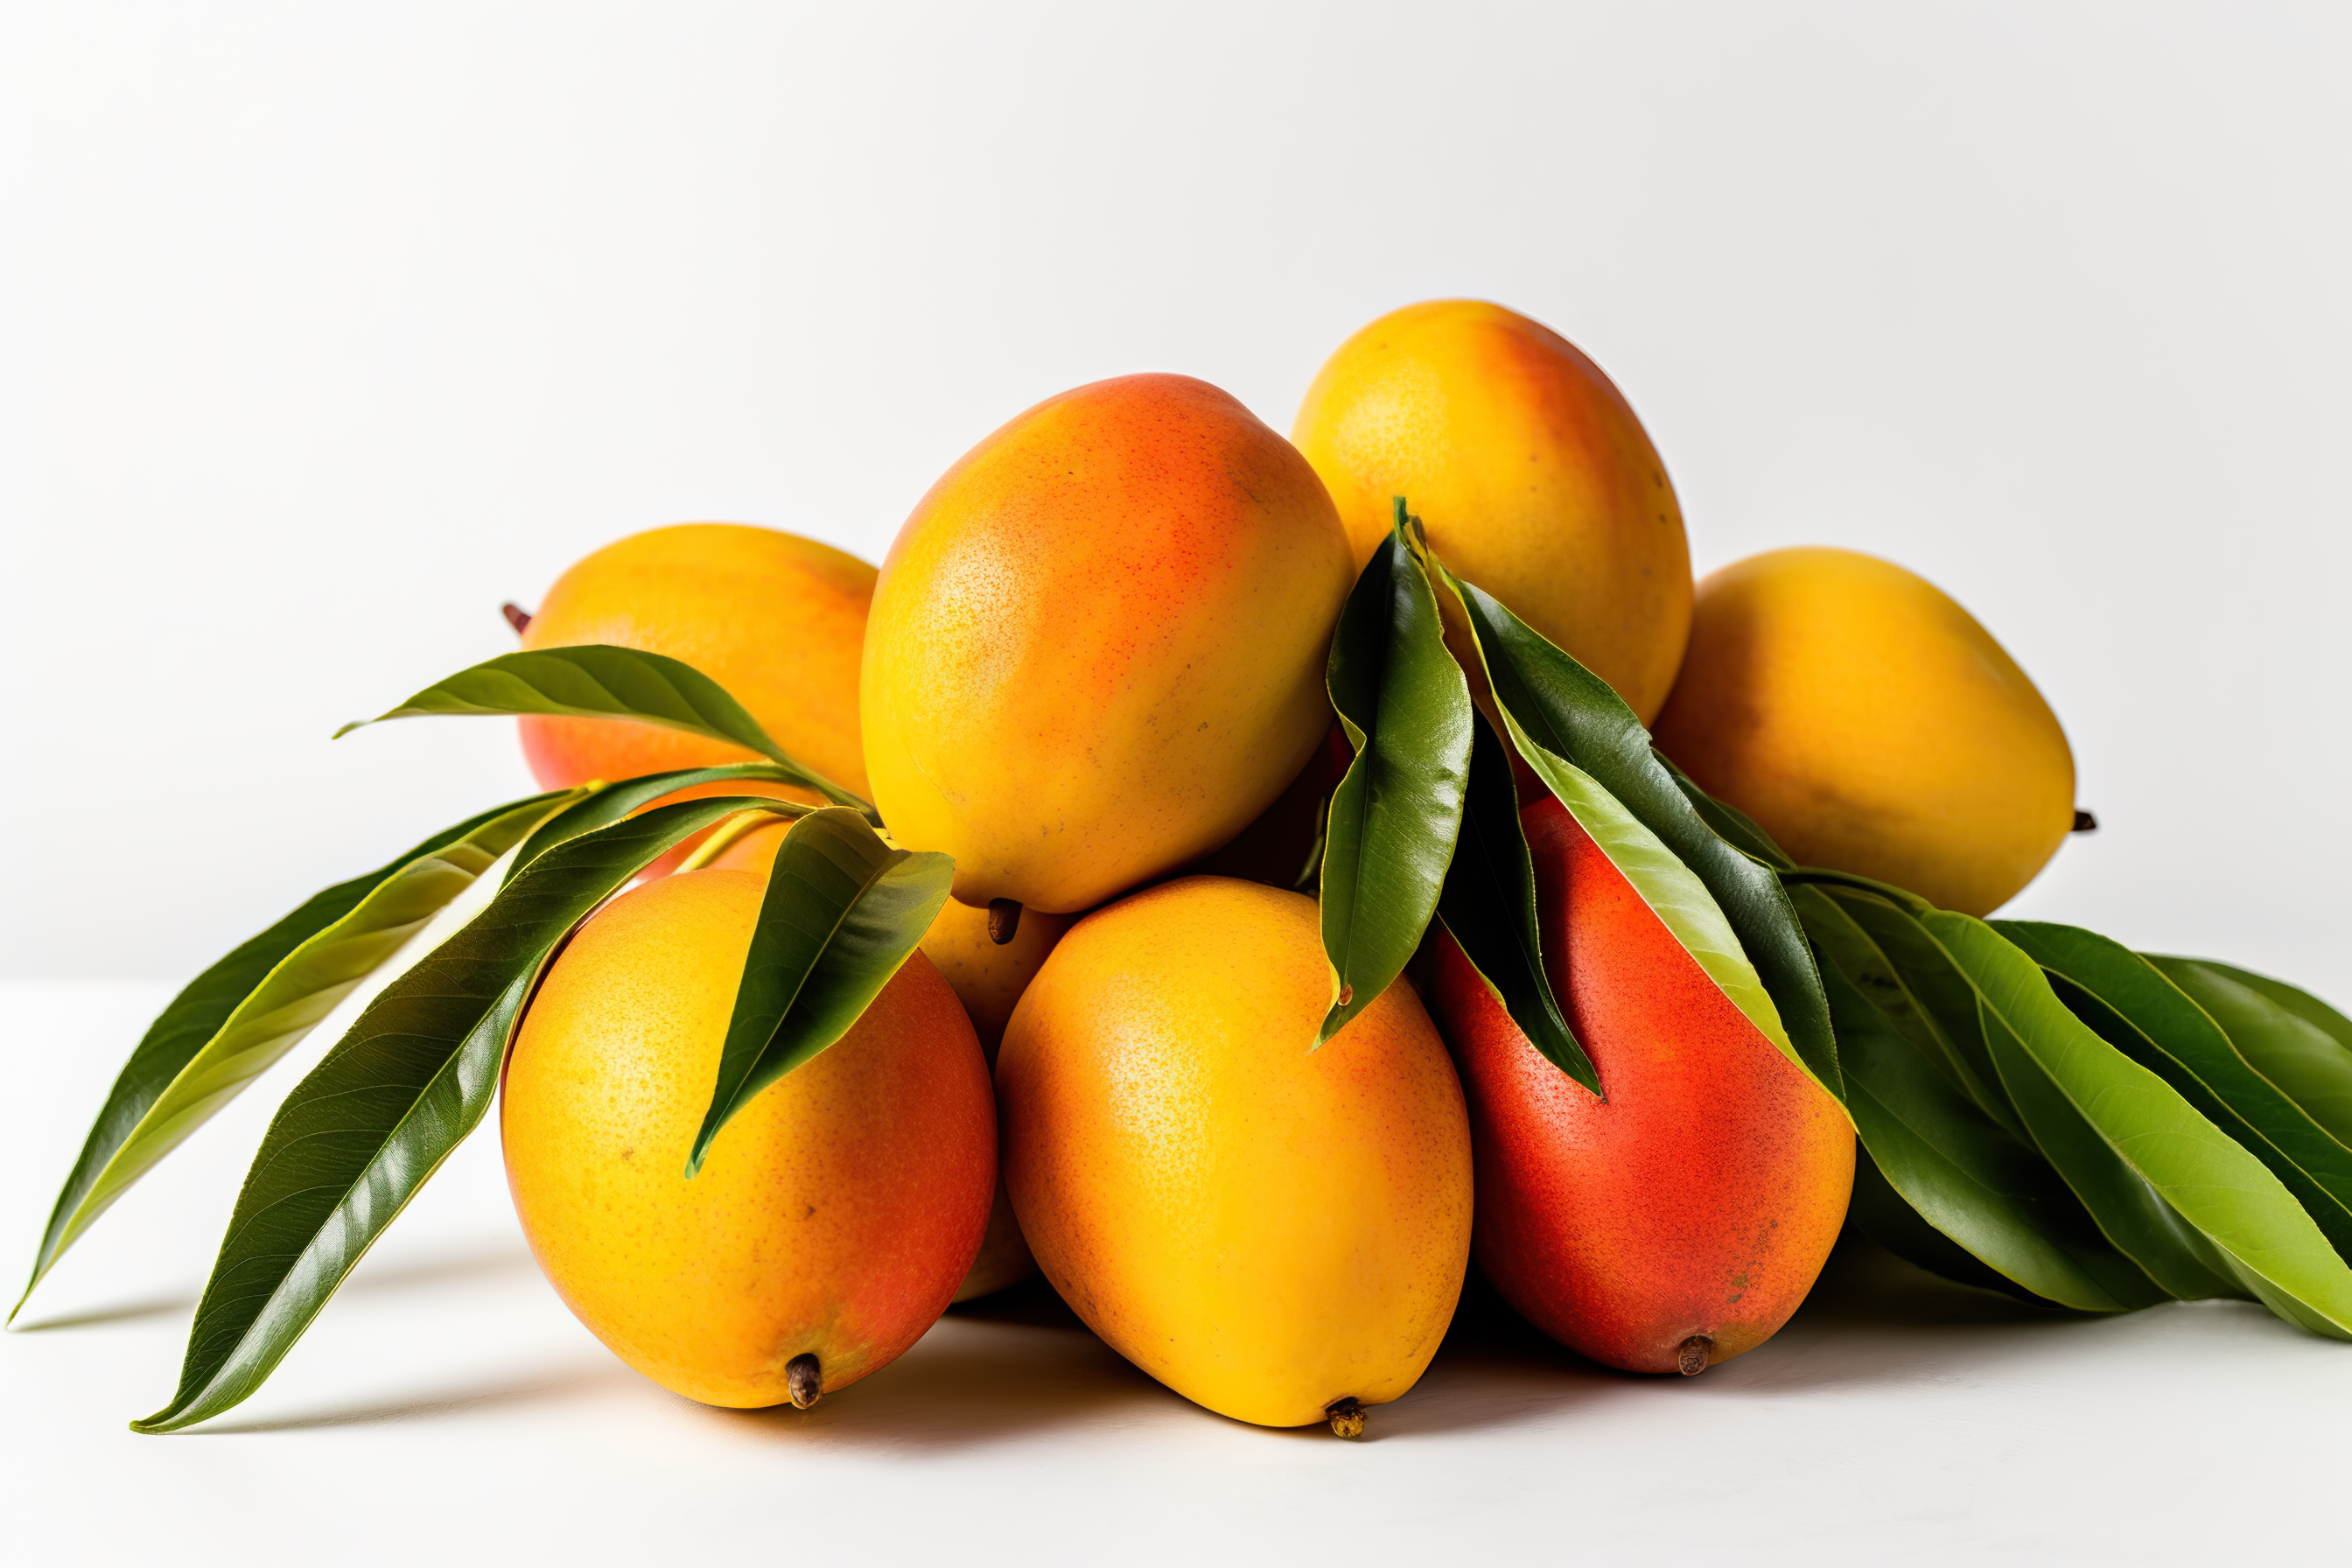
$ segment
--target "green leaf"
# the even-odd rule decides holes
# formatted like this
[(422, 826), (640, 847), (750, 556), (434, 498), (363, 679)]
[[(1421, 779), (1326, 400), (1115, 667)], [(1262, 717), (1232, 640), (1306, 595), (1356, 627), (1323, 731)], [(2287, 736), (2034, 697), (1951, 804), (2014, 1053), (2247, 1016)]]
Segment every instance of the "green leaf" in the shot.
[(1797, 869), (1796, 864), (1759, 824), (1733, 806), (1706, 793), (1664, 753), (1653, 746), (1652, 754), (1707, 826), (1736, 847), (1779, 872)]
[(1822, 975), (1839, 1040), (1849, 1108), (1874, 1173), (1888, 1185), (1886, 1194), (1869, 1190), (1857, 1166), (1857, 1215), (1875, 1240), (1921, 1266), (1969, 1284), (1986, 1283), (1975, 1269), (1955, 1265), (1945, 1247), (1922, 1240), (1916, 1228), (1922, 1224), (1969, 1257), (2032, 1295), (2080, 1310), (2130, 1310), (2166, 1300), (2168, 1294), (2104, 1237), (2081, 1202), (2040, 1152), (1990, 1116), (1957, 1085), (1939, 1047), (1921, 1043), (1919, 1018), (1901, 1022), (1879, 999), (1896, 1000), (1905, 1013), (1918, 1010), (1897, 969), (1843, 905), (1814, 887), (1797, 889), (1795, 904), (1822, 945)]
[[(518, 868), (530, 866), (549, 849), (571, 839), (617, 823), (673, 792), (706, 784), (755, 782), (797, 783), (789, 771), (764, 762), (718, 765), (644, 775), (604, 786), (556, 815), (531, 835), (518, 856)], [(797, 816), (814, 809), (802, 803), (770, 798), (765, 808), (780, 816)]]
[(889, 846), (855, 811), (825, 807), (801, 819), (785, 837), (772, 868), (736, 997), (710, 1104), (689, 1154), (687, 1175), (697, 1173), (722, 1127), (760, 1092), (842, 1038), (917, 947), (949, 897), (954, 862), (945, 854), (908, 852)]
[(18, 1307), (68, 1247), (135, 1182), (302, 1039), (391, 954), (530, 831), (581, 792), (567, 791), (508, 804), (438, 833), (383, 868), (323, 891), (211, 967), (180, 993), (151, 1026), (115, 1082), (58, 1197)]
[(1606, 1100), (1597, 1072), (1562, 1013), (1543, 966), (1533, 865), (1524, 834), (1507, 752), (1483, 718), (1476, 721), (1461, 836), (1443, 886), (1438, 914), (1464, 954), (1534, 1047), (1575, 1080)]
[(2352, 1021), (2293, 985), (2212, 961), (2151, 955), (2149, 961), (2216, 1019), (2238, 1050), (2263, 1077), (2291, 1097), (2300, 1109), (2338, 1142), (2352, 1145)]
[(752, 751), (786, 771), (789, 782), (815, 790), (830, 800), (873, 816), (873, 806), (787, 755), (738, 701), (709, 678), (679, 660), (646, 651), (606, 644), (517, 651), (478, 664), (428, 687), (375, 719), (348, 723), (336, 731), (337, 738), (366, 724), (401, 718), (435, 715), (539, 715), (627, 720), (676, 730)]
[[(1871, 891), (1849, 886), (1828, 885), (1812, 889), (1831, 900), (1842, 915), (1868, 937), (1875, 964), (1867, 973), (1848, 964), (1848, 975), (1892, 1016), (1895, 1012), (1882, 986), (1896, 986), (1910, 1004), (1909, 1018), (1916, 1020), (1916, 1039), (1980, 1110), (2021, 1142), (2030, 1142), (2017, 1112), (2002, 1089), (1985, 1042), (1976, 990), (1921, 924), (1915, 910)], [(1806, 928), (1818, 943), (1825, 939), (1810, 918)]]
[(2148, 962), (2119, 943), (2080, 928), (2041, 922), (2001, 921), (1992, 927), (2044, 966), (2062, 1002), (2105, 1039), (2170, 1084), (2191, 1105), (2262, 1161), (2302, 1205), (2341, 1258), (2352, 1258), (2352, 1150), (2338, 1142), (2242, 1057), (2215, 1020)]
[(2091, 1209), (2110, 1238), (2176, 1294), (2202, 1293), (2192, 1262), (2210, 1268), (2209, 1253), (2243, 1287), (2268, 1301), (2290, 1300), (2305, 1321), (2352, 1338), (2352, 1274), (2306, 1213), (2265, 1165), (2200, 1113), (2164, 1080), (2109, 1045), (2064, 1007), (2032, 958), (1980, 920), (1937, 910), (1922, 922), (1977, 988), (1985, 1012), (1987, 1038), (2004, 1085), (2038, 1143)]
[(283, 1357), (363, 1253), (480, 1119), (492, 1099), (504, 1050), (541, 968), (563, 936), (643, 868), (690, 836), (744, 810), (772, 810), (778, 803), (765, 798), (721, 797), (667, 805), (559, 844), (513, 873), (484, 910), (383, 990), (279, 1108), (247, 1176), (196, 1314), (178, 1389), (165, 1408), (132, 1425), (139, 1432), (168, 1432), (223, 1413), (249, 1395)]
[(1321, 931), (1331, 974), (1333, 1003), (1318, 1030), (1318, 1047), (1384, 992), (1413, 954), (1435, 910), (1461, 826), (1473, 732), (1467, 682), (1444, 644), (1438, 607), (1423, 566), (1406, 546), (1401, 525), (1372, 556), (1352, 589), (1333, 637), (1327, 673), (1329, 698), (1356, 754), (1330, 801), (1319, 885)]
[[(1636, 886), (1658, 910), (1736, 1005), (1781, 1050), (1834, 1096), (1843, 1098), (1836, 1044), (1814, 959), (1773, 866), (1735, 846), (1701, 815), (1675, 775), (1653, 750), (1648, 732), (1612, 688), (1482, 590), (1458, 579), (1433, 561), (1433, 569), (1461, 601), (1490, 688), (1519, 753), (1595, 837), (1601, 838), (1580, 801), (1607, 800), (1602, 816), (1639, 826), (1639, 841), (1657, 847), (1647, 859), (1666, 879)], [(1687, 880), (1701, 891), (1696, 900), (1682, 889)], [(1697, 921), (1687, 932), (1675, 921), (1687, 917)], [(1618, 832), (1616, 843), (1632, 846), (1637, 839)], [(1717, 820), (1733, 826), (1732, 816), (1719, 809)]]

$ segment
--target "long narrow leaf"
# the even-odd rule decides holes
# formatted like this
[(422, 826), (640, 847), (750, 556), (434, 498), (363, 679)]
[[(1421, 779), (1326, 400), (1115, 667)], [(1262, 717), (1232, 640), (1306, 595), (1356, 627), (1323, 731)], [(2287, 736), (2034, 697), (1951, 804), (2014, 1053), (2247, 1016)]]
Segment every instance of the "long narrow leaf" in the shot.
[[(2129, 1224), (2132, 1205), (2126, 1195), (2103, 1213), (2104, 1178), (2087, 1159), (2070, 1170), (2069, 1156), (2088, 1147), (2071, 1128), (2069, 1112), (2135, 1177), (2219, 1253), (2241, 1283), (2264, 1299), (2288, 1298), (2307, 1315), (2298, 1321), (2325, 1323), (2336, 1334), (2352, 1338), (2352, 1271), (2275, 1175), (2158, 1077), (2107, 1044), (2063, 1005), (2031, 957), (1979, 919), (1939, 910), (1922, 921), (1977, 987), (1988, 1016), (1988, 1038), (2008, 1089), (2042, 1147), (2105, 1226)], [(2108, 1234), (2128, 1253), (2144, 1245), (2153, 1258), (2160, 1239), (2151, 1228), (2128, 1241), (2112, 1228)]]
[(2296, 1198), (2342, 1258), (2352, 1258), (2352, 1150), (2337, 1142), (2241, 1056), (2220, 1024), (2147, 962), (2114, 941), (2078, 928), (2042, 922), (1991, 921), (1995, 929), (2044, 966), (2061, 1000), (2105, 1039), (2166, 1080), (2197, 1110), (2260, 1159)]
[[(1971, 1258), (2033, 1295), (2077, 1310), (2112, 1311), (2150, 1306), (2168, 1295), (2102, 1236), (2088, 1212), (2041, 1153), (1984, 1111), (1955, 1081), (1939, 1050), (1884, 1009), (1878, 999), (1889, 994), (1870, 971), (1888, 967), (1885, 957), (1839, 905), (1817, 889), (1804, 888), (1795, 897), (1809, 929), (1825, 937), (1821, 972), (1839, 1037), (1849, 1107), (1875, 1175), (1889, 1185), (1885, 1194), (1870, 1190), (1857, 1167), (1858, 1215), (1875, 1239), (1915, 1262), (1970, 1284), (1987, 1283), (1973, 1268), (1953, 1266), (1942, 1249), (1924, 1242), (1885, 1205), (1890, 1198)], [(1861, 982), (1846, 971), (1849, 963), (1864, 970)]]
[(688, 837), (742, 810), (773, 808), (774, 801), (724, 796), (665, 805), (560, 844), (513, 874), (482, 912), (385, 989), (280, 1107), (248, 1173), (196, 1315), (179, 1385), (169, 1405), (132, 1427), (163, 1433), (221, 1414), (250, 1394), (291, 1347), (362, 1255), (479, 1120), (492, 1099), (502, 1053), (541, 967), (566, 933), (637, 871)]
[(1331, 702), (1356, 754), (1330, 802), (1319, 885), (1321, 931), (1330, 970), (1333, 1002), (1318, 1031), (1318, 1047), (1385, 991), (1411, 958), (1433, 916), (1459, 834), (1472, 745), (1471, 703), (1463, 672), (1445, 647), (1438, 606), (1423, 567), (1407, 547), (1400, 526), (1372, 556), (1351, 592), (1331, 644), (1327, 679)]
[[(523, 844), (517, 868), (529, 867), (549, 849), (571, 839), (616, 823), (671, 793), (708, 784), (760, 782), (795, 783), (789, 771), (765, 762), (728, 764), (643, 775), (604, 786), (549, 819)], [(798, 816), (814, 808), (799, 803), (778, 799), (769, 802), (769, 810), (783, 816)]]
[(1507, 752), (1483, 718), (1476, 724), (1461, 836), (1442, 889), (1438, 912), (1447, 931), (1530, 1043), (1554, 1065), (1597, 1095), (1607, 1098), (1596, 1070), (1559, 1006), (1543, 964), (1533, 866), (1520, 819)]
[(919, 942), (949, 897), (954, 863), (946, 854), (906, 852), (887, 845), (853, 811), (826, 807), (799, 820), (785, 837), (774, 860), (739, 986), (709, 1107), (688, 1156), (687, 1175), (697, 1173), (724, 1125), (759, 1093), (843, 1037)]
[(116, 1081), (56, 1202), (18, 1307), (70, 1246), (136, 1181), (301, 1039), (413, 933), (540, 822), (581, 792), (570, 791), (509, 803), (438, 833), (379, 869), (325, 890), (205, 971), (171, 1003), (147, 1032)]
[(1493, 695), (1523, 759), (1559, 795), (1553, 764), (1563, 763), (1588, 779), (1694, 876), (1733, 933), (1736, 963), (1707, 971), (1763, 1033), (1834, 1096), (1843, 1093), (1834, 1037), (1814, 960), (1774, 868), (1733, 845), (1703, 817), (1651, 745), (1647, 731), (1611, 687), (1474, 584), (1463, 583), (1433, 560), (1433, 570), (1460, 600)]
[(429, 686), (378, 717), (347, 724), (336, 731), (338, 737), (364, 725), (401, 718), (440, 715), (541, 715), (628, 720), (665, 727), (743, 748), (769, 759), (791, 775), (789, 781), (816, 790), (828, 799), (871, 815), (873, 806), (787, 755), (740, 703), (715, 681), (680, 660), (641, 650), (604, 644), (517, 651), (478, 664)]
[(2217, 1020), (2238, 1050), (2262, 1075), (2291, 1097), (2303, 1111), (2339, 1141), (2352, 1145), (2352, 1023), (2314, 997), (2283, 983), (2212, 961), (2153, 955), (2148, 960)]

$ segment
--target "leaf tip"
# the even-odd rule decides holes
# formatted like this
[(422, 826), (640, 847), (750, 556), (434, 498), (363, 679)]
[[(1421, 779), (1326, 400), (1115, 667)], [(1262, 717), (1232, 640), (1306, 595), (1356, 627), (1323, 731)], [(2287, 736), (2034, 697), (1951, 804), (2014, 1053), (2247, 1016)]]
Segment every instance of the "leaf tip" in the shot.
[(373, 721), (362, 720), (347, 722), (337, 729), (331, 736), (331, 740), (338, 740), (355, 730), (363, 727)]

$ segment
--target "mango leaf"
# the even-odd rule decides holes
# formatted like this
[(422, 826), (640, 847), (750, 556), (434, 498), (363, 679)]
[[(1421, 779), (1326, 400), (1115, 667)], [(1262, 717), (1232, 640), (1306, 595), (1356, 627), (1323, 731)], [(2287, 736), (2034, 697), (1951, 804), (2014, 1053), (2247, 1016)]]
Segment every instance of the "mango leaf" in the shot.
[(1371, 557), (1351, 592), (1333, 637), (1327, 670), (1328, 696), (1356, 755), (1330, 799), (1319, 885), (1321, 931), (1331, 974), (1332, 1002), (1314, 1042), (1319, 1047), (1387, 989), (1413, 954), (1433, 914), (1460, 831), (1472, 743), (1471, 702), (1463, 672), (1445, 647), (1437, 603), (1423, 566), (1407, 546), (1401, 524)]
[(665, 805), (560, 843), (514, 872), (481, 913), (388, 986), (282, 1104), (248, 1173), (193, 1326), (179, 1386), (168, 1405), (131, 1426), (140, 1432), (168, 1432), (223, 1413), (249, 1395), (282, 1359), (361, 1257), (482, 1116), (492, 1100), (504, 1051), (541, 971), (563, 936), (639, 870), (688, 837), (743, 810), (772, 810), (778, 803), (760, 797), (716, 797)]
[(1542, 962), (1535, 881), (1507, 752), (1483, 717), (1476, 721), (1461, 835), (1439, 899), (1439, 917), (1469, 962), (1534, 1047), (1572, 1079), (1605, 1100), (1597, 1072), (1561, 1012)]
[(799, 820), (785, 837), (773, 863), (740, 984), (710, 1104), (689, 1154), (686, 1174), (695, 1175), (724, 1124), (757, 1094), (842, 1038), (912, 952), (947, 900), (953, 876), (953, 859), (945, 854), (907, 852), (886, 844), (856, 811), (824, 807)]
[(346, 724), (336, 731), (337, 738), (367, 724), (402, 718), (434, 715), (541, 715), (629, 720), (688, 732), (757, 752), (785, 771), (789, 782), (815, 790), (829, 799), (873, 816), (873, 806), (790, 757), (725, 689), (690, 666), (658, 654), (605, 644), (517, 651), (478, 664), (429, 686), (378, 717)]
[(2216, 1019), (2238, 1050), (2263, 1076), (2292, 1098), (2299, 1108), (2341, 1143), (2352, 1144), (2352, 1022), (2317, 999), (2284, 983), (2209, 960), (2149, 955), (2149, 961)]
[(2004, 1085), (2035, 1140), (2119, 1247), (2175, 1294), (2202, 1293), (2213, 1263), (2283, 1315), (2338, 1337), (2352, 1338), (2352, 1271), (2276, 1176), (2156, 1075), (2111, 1047), (2063, 1006), (2032, 958), (1981, 920), (1938, 910), (1921, 921), (1979, 992), (1990, 1049)]
[[(1433, 557), (1432, 571), (1459, 598), (1490, 689), (1520, 754), (1597, 839), (1601, 837), (1570, 793), (1610, 799), (1607, 814), (1636, 825), (1662, 858), (1687, 870), (1671, 880), (1694, 880), (1702, 900), (1677, 892), (1658, 911), (1691, 949), (1708, 973), (1757, 1027), (1834, 1097), (1843, 1097), (1836, 1044), (1814, 959), (1774, 867), (1734, 846), (1698, 812), (1675, 774), (1652, 748), (1647, 731), (1611, 687), (1481, 589), (1457, 579)], [(1675, 922), (1683, 912), (1697, 913), (1701, 901), (1719, 911), (1687, 933)], [(1569, 783), (1561, 768), (1571, 770), (1583, 784)], [(1654, 890), (1635, 880), (1645, 899)]]
[(1994, 929), (2043, 965), (2061, 1001), (2104, 1038), (2168, 1083), (2190, 1104), (2263, 1163), (2311, 1215), (2340, 1257), (2352, 1260), (2352, 1150), (2338, 1142), (2242, 1057), (2219, 1024), (2154, 966), (2121, 944), (2078, 928), (2042, 922), (1991, 921)]
[[(548, 820), (525, 842), (518, 857), (518, 867), (527, 867), (554, 846), (623, 820), (666, 795), (683, 789), (709, 784), (754, 782), (797, 783), (788, 771), (768, 762), (725, 764), (643, 775), (598, 788)], [(766, 808), (778, 816), (796, 816), (814, 809), (804, 804), (771, 798)]]
[(1874, 1239), (1916, 1264), (1967, 1284), (1988, 1285), (1983, 1269), (2038, 1298), (2082, 1310), (2130, 1310), (2166, 1300), (2168, 1294), (2104, 1237), (2089, 1214), (2041, 1152), (1990, 1116), (1955, 1080), (1941, 1047), (1923, 1041), (1925, 1006), (1908, 991), (1904, 975), (1843, 905), (1817, 887), (1795, 889), (1794, 904), (1822, 946), (1821, 973), (1839, 1040), (1848, 1104), (1868, 1159), (1857, 1164), (1855, 1213)]
[(527, 833), (583, 792), (569, 791), (509, 803), (436, 834), (379, 869), (329, 889), (206, 970), (174, 998), (146, 1033), (114, 1084), (57, 1201), (17, 1309), (68, 1248), (136, 1181), (309, 1034), (351, 991)]
[(1695, 783), (1666, 754), (1654, 747), (1651, 753), (1705, 823), (1717, 834), (1746, 854), (1780, 872), (1798, 869), (1796, 864), (1759, 825), (1732, 805), (1711, 795)]
[[(2000, 1083), (1985, 1042), (1976, 991), (1918, 921), (1930, 907), (1922, 900), (1912, 906), (1861, 888), (1831, 884), (1819, 889), (1852, 924), (1866, 934), (1885, 971), (1915, 1004), (1923, 1030), (1922, 1043), (1980, 1110), (2021, 1142), (2032, 1142)], [(1823, 937), (1809, 918), (1806, 930), (1820, 942)], [(1867, 986), (1864, 975), (1850, 968), (1848, 976)], [(1872, 999), (1885, 1007), (1887, 998), (1873, 990)]]

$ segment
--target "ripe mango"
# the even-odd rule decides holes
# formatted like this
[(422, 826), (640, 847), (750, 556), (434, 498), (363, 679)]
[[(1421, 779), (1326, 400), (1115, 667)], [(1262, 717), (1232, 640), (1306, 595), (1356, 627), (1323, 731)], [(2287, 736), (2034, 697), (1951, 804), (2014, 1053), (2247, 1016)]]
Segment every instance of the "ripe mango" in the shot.
[(1432, 996), (1464, 1078), (1477, 1157), (1475, 1253), (1483, 1272), (1522, 1315), (1570, 1349), (1626, 1371), (1695, 1373), (1755, 1347), (1780, 1326), (1808, 1293), (1839, 1233), (1852, 1188), (1855, 1139), (1841, 1108), (1733, 1005), (1560, 803), (1548, 795), (1522, 811), (1538, 885), (1539, 936), (1547, 973), (1570, 1024), (1598, 1070), (1605, 1103), (1539, 1055), (1443, 928), (1435, 934)]
[(1701, 584), (1688, 657), (1654, 734), (1658, 745), (1706, 789), (1749, 815), (1801, 864), (1842, 868), (1902, 886), (1948, 910), (1988, 915), (2032, 881), (2074, 826), (2075, 776), (2070, 747), (2057, 719), (2028, 677), (1968, 611), (1918, 575), (1852, 550), (1811, 547), (1772, 551), (1725, 566)]
[(913, 953), (843, 1039), (760, 1094), (719, 1132), (698, 1175), (688, 1180), (684, 1163), (709, 1100), (765, 879), (744, 872), (704, 868), (646, 883), (588, 921), (551, 969), (519, 1033), (504, 1084), (500, 1120), (509, 1186), (527, 1237), (551, 1283), (582, 1321), (628, 1364), (674, 1392), (718, 1406), (803, 1404), (878, 1370), (912, 1344), (945, 1310), (979, 1247), (995, 1184), (994, 1125), (986, 1066), (963, 1008), (927, 959)]
[[(1070, 917), (1032, 911), (1022, 916), (1013, 941), (1000, 945), (990, 937), (988, 912), (950, 900), (923, 938), (919, 947), (950, 985), (971, 1018), (984, 1055), (992, 1068), (1006, 1025), (1020, 997), (1071, 922)], [(985, 1237), (970, 1272), (954, 1297), (959, 1302), (1005, 1289), (1034, 1275), (1035, 1267), (1000, 1179)], [(709, 862), (713, 868), (752, 871), (765, 878), (782, 844), (788, 825), (779, 822), (751, 832), (726, 847)]]
[[(786, 752), (848, 790), (863, 795), (867, 788), (858, 727), (856, 682), (876, 570), (854, 555), (768, 527), (693, 522), (641, 531), (588, 554), (558, 577), (521, 636), (526, 650), (602, 643), (660, 653), (690, 664), (735, 696)], [(612, 720), (525, 717), (519, 721), (525, 757), (542, 789), (756, 759), (752, 752), (665, 728)], [(657, 804), (705, 795), (758, 794), (822, 805), (815, 793), (788, 785), (738, 782), (677, 792)], [(698, 837), (658, 861), (650, 874), (665, 874), (693, 851)]]
[(1322, 679), (1330, 633), (1353, 579), (1348, 542), (1320, 482), (1300, 455), (1224, 392), (1189, 377), (1149, 374), (1095, 383), (1038, 404), (983, 440), (936, 482), (902, 527), (882, 567), (868, 623), (860, 689), (866, 756), (874, 798), (900, 844), (955, 857), (955, 898), (977, 906), (1004, 898), (1047, 912), (1078, 912), (1226, 842), (1266, 807), (1307, 761), (1329, 722)]
[(1656, 714), (1675, 679), (1690, 625), (1693, 586), (1682, 515), (1661, 459), (1626, 399), (1594, 363), (1558, 333), (1498, 304), (1448, 299), (1408, 306), (1363, 327), (1335, 352), (1309, 386), (1293, 427), (1293, 438), (1331, 491), (1361, 565), (1391, 531), (1393, 497), (1403, 496), (1444, 562), (1610, 682), (1646, 724)]
[(997, 1064), (1003, 1170), (1022, 1226), (1047, 1279), (1096, 1332), (1145, 1372), (1213, 1412), (1276, 1427), (1359, 1420), (1360, 1407), (1399, 1398), (1421, 1376), (1450, 1321), (1465, 1276), (1471, 1215), (1471, 1152), (1460, 1084), (1411, 984), (1399, 982), (1319, 1049), (1309, 1051), (1330, 994), (1314, 901), (1299, 895), (1229, 879), (1190, 878), (1150, 889), (1087, 916), (1063, 939), (1016, 1008)]

